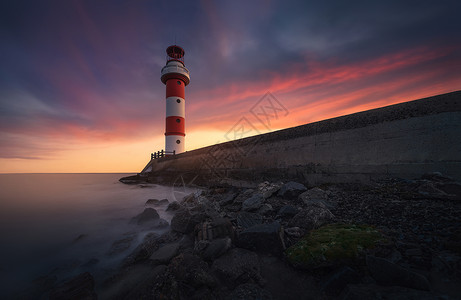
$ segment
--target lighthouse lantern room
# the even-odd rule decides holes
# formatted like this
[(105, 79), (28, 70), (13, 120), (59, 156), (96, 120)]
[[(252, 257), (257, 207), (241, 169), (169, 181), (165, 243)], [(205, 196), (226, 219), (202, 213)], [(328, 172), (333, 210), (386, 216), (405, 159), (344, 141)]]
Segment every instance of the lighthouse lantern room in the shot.
[(177, 154), (184, 152), (185, 146), (185, 86), (189, 85), (190, 79), (189, 70), (185, 67), (184, 58), (185, 51), (180, 47), (176, 45), (172, 45), (166, 49), (167, 57), (166, 65), (161, 69), (161, 80), (166, 86), (166, 116), (165, 139), (165, 147), (166, 155), (173, 153)]

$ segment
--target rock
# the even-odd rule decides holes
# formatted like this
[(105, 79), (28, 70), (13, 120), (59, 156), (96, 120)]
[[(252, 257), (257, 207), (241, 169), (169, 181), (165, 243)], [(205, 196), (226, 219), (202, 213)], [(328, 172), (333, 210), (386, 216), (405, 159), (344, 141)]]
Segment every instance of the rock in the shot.
[(424, 300), (445, 299), (447, 298), (429, 292), (396, 286), (381, 286), (374, 284), (355, 284), (351, 285), (348, 285), (338, 299), (349, 300), (375, 299), (404, 300)]
[(437, 188), (450, 195), (451, 197), (449, 198), (452, 198), (456, 200), (461, 200), (461, 184), (457, 182), (451, 182), (447, 183), (441, 183), (437, 184)]
[(133, 241), (136, 237), (136, 233), (128, 233), (127, 236), (121, 239), (117, 240), (112, 243), (111, 247), (107, 253), (108, 256), (116, 255), (125, 251), (129, 249)]
[(200, 214), (198, 214), (192, 215), (188, 210), (184, 209), (185, 210), (181, 210), (177, 211), (171, 221), (171, 229), (177, 232), (184, 233), (189, 233), (193, 231), (196, 225), (200, 223), (205, 217), (204, 215)]
[(432, 259), (432, 268), (438, 272), (454, 275), (458, 272), (458, 276), (461, 275), (461, 257), (451, 252), (447, 251), (443, 251), (436, 254)]
[(298, 196), (298, 199), (306, 205), (316, 205), (322, 207), (327, 207), (325, 208), (331, 209), (335, 207), (332, 204), (328, 202), (328, 197), (327, 192), (317, 187), (315, 187), (303, 193)]
[(262, 216), (258, 214), (242, 211), (237, 214), (237, 225), (245, 229), (256, 225), (262, 224)]
[(335, 218), (333, 214), (326, 208), (324, 208), (317, 206), (311, 205), (306, 208), (302, 210), (298, 213), (290, 220), (289, 225), (291, 227), (299, 227), (308, 230), (319, 228), (321, 226), (333, 222)]
[(205, 260), (210, 261), (215, 259), (226, 253), (230, 249), (232, 245), (232, 240), (228, 237), (216, 239), (210, 241), (204, 240), (199, 241), (193, 251), (200, 256)]
[(242, 210), (247, 211), (255, 211), (261, 207), (263, 203), (264, 199), (262, 195), (260, 194), (256, 194), (251, 197), (245, 200), (242, 204)]
[(180, 202), (174, 201), (170, 203), (169, 204), (167, 207), (166, 211), (176, 211), (182, 208), (182, 206), (178, 203)]
[(304, 230), (298, 227), (289, 227), (291, 228), (287, 228), (284, 230), (287, 235), (290, 236), (298, 238), (302, 237), (304, 234)]
[(49, 294), (49, 299), (54, 300), (75, 299), (97, 299), (97, 296), (94, 290), (95, 284), (93, 276), (90, 273), (86, 272), (79, 275), (51, 290)]
[(431, 173), (426, 173), (421, 176), (421, 179), (425, 180), (429, 180), (433, 181), (442, 182), (453, 181), (453, 178), (442, 174), (441, 172), (429, 172)]
[(156, 265), (163, 264), (168, 264), (170, 260), (178, 254), (179, 248), (179, 243), (170, 243), (172, 244), (167, 244), (162, 246), (157, 250), (150, 256), (150, 260)]
[(217, 285), (216, 279), (212, 276), (207, 263), (198, 256), (188, 253), (182, 253), (177, 256), (173, 259), (168, 267), (168, 271), (174, 276), (177, 281), (186, 283), (196, 289), (204, 286), (209, 287), (213, 287)]
[(282, 218), (290, 218), (297, 214), (299, 211), (297, 208), (291, 205), (285, 205), (281, 207), (277, 214), (277, 216), (281, 217)]
[(237, 196), (237, 193), (232, 193), (232, 192), (226, 195), (225, 195), (221, 201), (219, 201), (219, 205), (222, 206), (226, 206), (232, 204), (234, 200)]
[(216, 218), (209, 222), (204, 222), (197, 226), (197, 240), (212, 240), (217, 238), (230, 237), (232, 240), (234, 237), (234, 229), (229, 219), (223, 218)]
[(148, 259), (152, 254), (158, 247), (160, 243), (159, 240), (160, 236), (155, 233), (151, 232), (144, 237), (143, 242), (134, 249), (122, 262), (122, 267), (126, 267), (141, 261)]
[(279, 191), (282, 185), (281, 183), (270, 183), (266, 181), (258, 185), (258, 189), (259, 191), (265, 199), (269, 198), (270, 197), (274, 194)]
[(417, 189), (417, 193), (421, 196), (425, 198), (441, 199), (445, 199), (449, 198), (449, 195), (435, 186), (433, 182), (424, 182), (424, 183), (420, 185)]
[(414, 248), (412, 249), (408, 249), (405, 251), (405, 255), (408, 256), (421, 256), (423, 253), (421, 249), (419, 248)]
[(265, 203), (257, 210), (257, 213), (261, 215), (265, 215), (273, 211), (273, 207), (269, 204)]
[(232, 300), (269, 300), (273, 299), (271, 293), (268, 291), (261, 288), (257, 285), (252, 283), (245, 283), (247, 284), (242, 284), (237, 287), (228, 297), (227, 299)]
[(376, 281), (378, 283), (384, 285), (394, 285), (406, 287), (415, 289), (424, 290), (429, 290), (429, 283), (426, 277), (422, 275), (409, 270), (404, 268), (385, 259), (372, 256), (367, 256), (366, 259), (367, 266), (372, 276)]
[(147, 223), (151, 223), (158, 222), (159, 218), (160, 218), (158, 213), (157, 212), (154, 208), (146, 208), (142, 213), (133, 218), (132, 217), (131, 223), (135, 223), (139, 225), (143, 225)]
[(253, 226), (242, 231), (238, 236), (238, 245), (242, 248), (264, 253), (270, 253), (276, 255), (280, 255), (284, 251), (285, 247), (283, 237), (283, 230), (281, 226), (278, 222), (274, 222), (269, 224), (262, 224)]
[(292, 200), (297, 198), (300, 194), (306, 191), (307, 189), (304, 185), (296, 182), (288, 182), (281, 187), (278, 193), (278, 195), (286, 199)]
[(230, 250), (225, 254), (214, 261), (212, 265), (212, 270), (221, 281), (230, 287), (234, 287), (247, 282), (251, 279), (259, 283), (262, 279), (260, 273), (260, 268), (258, 255), (253, 252), (239, 248), (235, 248)]
[(154, 199), (148, 199), (145, 204), (146, 205), (151, 205), (156, 206), (165, 205), (169, 203), (170, 202), (166, 199), (160, 199), (162, 200)]
[(332, 272), (321, 285), (321, 290), (330, 294), (337, 294), (343, 290), (348, 284), (360, 283), (360, 276), (356, 271), (351, 268), (347, 266), (344, 266), (339, 269)]

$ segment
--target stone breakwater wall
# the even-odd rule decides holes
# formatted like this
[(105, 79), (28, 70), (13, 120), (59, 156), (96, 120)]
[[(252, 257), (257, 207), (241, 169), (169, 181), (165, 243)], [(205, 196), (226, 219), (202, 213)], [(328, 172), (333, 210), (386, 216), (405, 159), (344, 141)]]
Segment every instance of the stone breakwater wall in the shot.
[(409, 179), (416, 178), (427, 172), (440, 172), (461, 181), (461, 91), (449, 93), (357, 113), (224, 143), (202, 148), (171, 157), (151, 160), (140, 174), (149, 175), (153, 181), (171, 181), (181, 175), (189, 181), (199, 177), (203, 179), (255, 181), (281, 179), (296, 179), (313, 185), (330, 182), (362, 182), (389, 177), (397, 177)]

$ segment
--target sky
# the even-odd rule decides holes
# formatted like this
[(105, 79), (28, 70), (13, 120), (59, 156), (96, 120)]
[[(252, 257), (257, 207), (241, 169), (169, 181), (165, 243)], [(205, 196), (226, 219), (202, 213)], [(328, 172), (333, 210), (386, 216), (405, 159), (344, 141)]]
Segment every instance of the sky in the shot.
[[(164, 148), (165, 107), (165, 87), (160, 80), (160, 72), (166, 61), (165, 48), (175, 43), (185, 49), (185, 65), (190, 70), (191, 82), (186, 88), (186, 151), (238, 138), (300, 125), (348, 114), (461, 89), (461, 25), (459, 1), (340, 1), (257, 1), (151, 1), (145, 0), (113, 1), (28, 1), (17, 0), (0, 2), (0, 173), (107, 172), (140, 172), (150, 158), (150, 153)], [(265, 119), (257, 110), (271, 116)]]

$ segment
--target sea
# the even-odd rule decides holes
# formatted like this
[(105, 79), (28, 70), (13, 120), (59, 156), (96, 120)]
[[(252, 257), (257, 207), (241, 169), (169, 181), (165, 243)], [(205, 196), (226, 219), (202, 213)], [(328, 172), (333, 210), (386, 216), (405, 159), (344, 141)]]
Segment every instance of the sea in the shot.
[[(55, 278), (57, 282), (61, 282), (88, 270), (95, 278), (97, 284), (119, 266), (123, 258), (133, 250), (152, 229), (146, 229), (129, 221), (145, 209), (147, 199), (166, 199), (170, 202), (181, 200), (184, 196), (198, 190), (179, 185), (167, 186), (152, 184), (137, 184), (129, 185), (119, 182), (119, 178), (133, 174), (111, 174), (0, 174), (0, 299), (9, 299), (34, 287), (42, 278)], [(132, 240), (121, 253), (112, 253), (114, 242), (122, 240), (127, 237)], [(161, 218), (171, 222), (172, 213), (166, 211), (166, 205), (156, 208)], [(167, 229), (156, 229), (160, 234)]]

